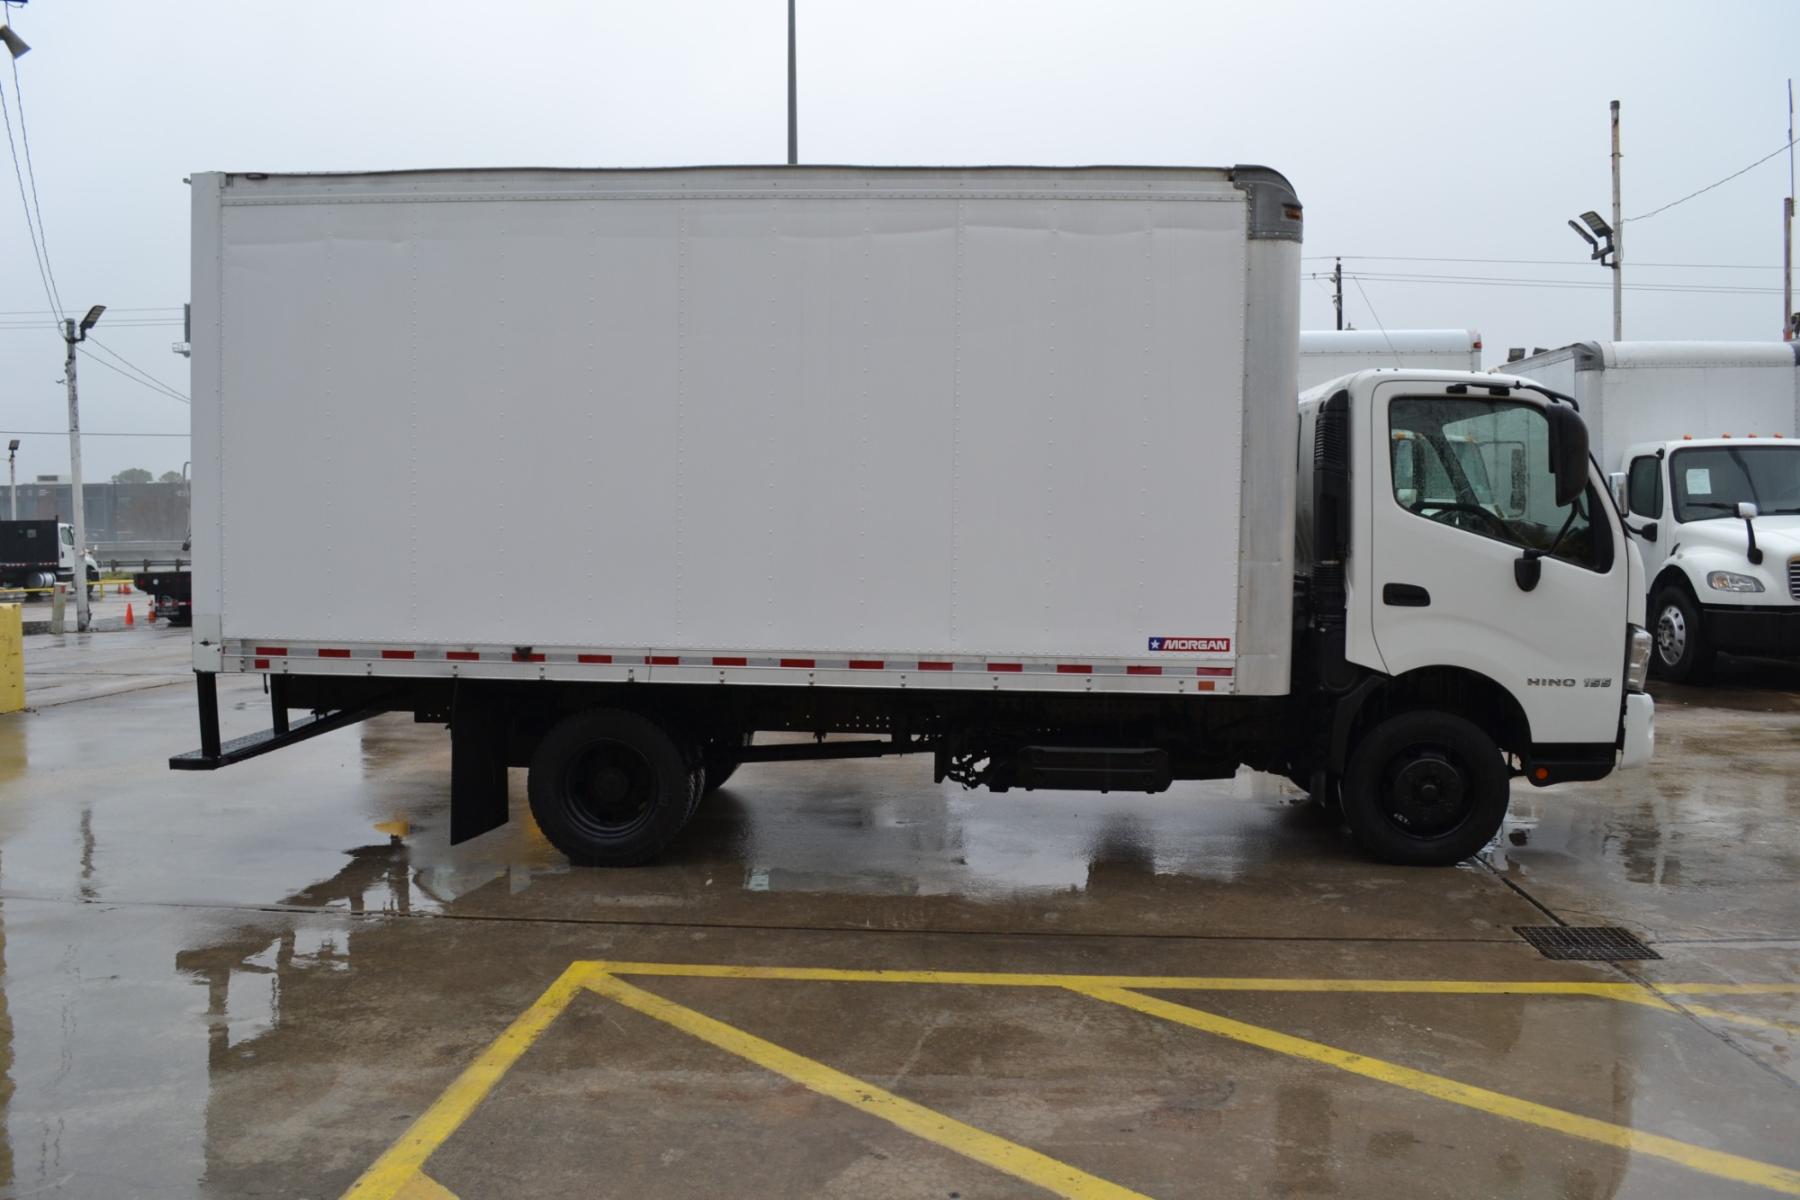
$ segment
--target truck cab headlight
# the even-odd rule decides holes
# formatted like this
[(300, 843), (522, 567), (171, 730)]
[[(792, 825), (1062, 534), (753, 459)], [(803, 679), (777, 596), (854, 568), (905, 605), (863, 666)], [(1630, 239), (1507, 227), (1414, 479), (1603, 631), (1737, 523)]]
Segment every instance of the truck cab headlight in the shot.
[(1708, 586), (1715, 590), (1745, 593), (1759, 593), (1764, 591), (1763, 583), (1755, 577), (1726, 571), (1713, 571), (1708, 576)]
[(1641, 693), (1645, 688), (1653, 643), (1652, 635), (1644, 628), (1633, 625), (1629, 627), (1629, 638), (1625, 678), (1626, 689), (1630, 692)]

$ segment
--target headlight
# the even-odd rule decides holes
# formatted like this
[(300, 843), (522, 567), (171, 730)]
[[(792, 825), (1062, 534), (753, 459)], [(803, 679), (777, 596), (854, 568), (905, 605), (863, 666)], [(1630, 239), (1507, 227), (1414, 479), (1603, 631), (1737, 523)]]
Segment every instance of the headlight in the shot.
[(1744, 593), (1759, 593), (1765, 591), (1762, 582), (1754, 577), (1726, 571), (1715, 571), (1708, 575), (1708, 586), (1715, 590)]
[(1645, 629), (1634, 625), (1629, 627), (1629, 640), (1625, 681), (1627, 691), (1637, 693), (1644, 692), (1653, 644), (1652, 635)]

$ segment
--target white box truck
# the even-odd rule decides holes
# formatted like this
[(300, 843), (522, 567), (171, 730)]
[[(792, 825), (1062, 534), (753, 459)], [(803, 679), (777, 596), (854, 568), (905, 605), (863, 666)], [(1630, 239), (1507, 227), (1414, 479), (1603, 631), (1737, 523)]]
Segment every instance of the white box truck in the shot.
[(1504, 369), (1568, 393), (1578, 401), (1603, 468), (1613, 480), (1617, 503), (1627, 510), (1627, 530), (1644, 559), (1656, 648), (1652, 666), (1675, 682), (1703, 679), (1717, 652), (1800, 658), (1800, 440), (1800, 345), (1790, 342), (1579, 342), (1509, 364)]
[[(193, 175), (194, 650), (203, 745), (171, 765), (212, 770), (386, 711), (449, 724), (453, 842), (507, 821), (507, 767), (527, 766), (529, 806), (546, 836), (578, 863), (625, 865), (651, 859), (685, 824), (701, 796), (745, 762), (929, 753), (938, 778), (984, 787), (1162, 791), (1174, 780), (1227, 778), (1244, 765), (1286, 775), (1334, 803), (1371, 853), (1394, 862), (1451, 863), (1479, 849), (1499, 828), (1515, 775), (1542, 784), (1599, 777), (1650, 754), (1641, 583), (1574, 410), (1537, 386), (1460, 372), (1365, 373), (1295, 405), (1301, 206), (1270, 169), (795, 168)], [(1532, 444), (1519, 484), (1547, 497), (1528, 517), (1508, 522), (1445, 446), (1498, 435)], [(270, 730), (221, 743), (215, 679), (239, 671), (269, 678)], [(1398, 500), (1390, 427), (1411, 438), (1406, 469), (1432, 485)], [(327, 566), (352, 587), (301, 587), (293, 563)]]
[(1306, 390), (1322, 382), (1365, 369), (1422, 368), (1480, 371), (1482, 346), (1480, 333), (1472, 329), (1419, 330), (1302, 330), (1299, 335), (1299, 388)]

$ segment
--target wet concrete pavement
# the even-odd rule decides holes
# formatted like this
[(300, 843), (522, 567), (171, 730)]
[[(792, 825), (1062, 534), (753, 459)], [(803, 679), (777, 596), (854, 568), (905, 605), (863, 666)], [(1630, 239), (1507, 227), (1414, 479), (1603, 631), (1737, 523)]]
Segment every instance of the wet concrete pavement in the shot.
[[(967, 793), (933, 785), (923, 760), (746, 766), (658, 866), (623, 872), (572, 871), (536, 834), (515, 772), (513, 823), (461, 847), (447, 846), (448, 742), (440, 729), (389, 717), (212, 775), (174, 775), (162, 762), (195, 742), (183, 630), (28, 639), (28, 713), (0, 719), (1, 1196), (336, 1197), (379, 1161), (400, 1196), (1049, 1196), (1031, 1171), (1065, 1169), (1063, 1195), (1745, 1196), (1800, 1191), (1800, 888), (1800, 677), (1787, 668), (1734, 666), (1716, 688), (1668, 690), (1660, 699), (1657, 765), (1596, 784), (1516, 793), (1509, 831), (1481, 864), (1413, 872), (1371, 863), (1284, 785), (1250, 776), (1152, 797)], [(1620, 966), (1546, 961), (1512, 927), (1553, 922), (1625, 925), (1664, 957)], [(227, 737), (267, 723), (257, 684), (228, 681), (220, 690)], [(670, 976), (655, 964), (825, 969), (809, 977)], [(433, 1139), (420, 1177), (393, 1153), (407, 1132)], [(868, 970), (1029, 975), (1035, 983), (948, 975), (858, 976)], [(526, 1012), (554, 1013), (511, 1043), (496, 1038)], [(456, 1081), (473, 1062), (494, 1067), (478, 1095)], [(1123, 996), (1092, 984), (1093, 976), (1143, 976)], [(1342, 981), (1402, 981), (1398, 991), (1347, 991)], [(584, 976), (573, 962), (650, 964)], [(532, 1007), (574, 978), (554, 1010)], [(1652, 982), (1715, 989), (1660, 995)], [(861, 1099), (831, 1098), (846, 1077)]]

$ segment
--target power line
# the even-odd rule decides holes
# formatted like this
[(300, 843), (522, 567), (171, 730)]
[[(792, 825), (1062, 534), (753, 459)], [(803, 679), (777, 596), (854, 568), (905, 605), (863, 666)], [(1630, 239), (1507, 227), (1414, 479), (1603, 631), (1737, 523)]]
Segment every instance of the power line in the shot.
[(1781, 147), (1741, 169), (1689, 194), (1640, 216), (1627, 219), (1631, 222), (1643, 221), (1688, 201), (1740, 176), (1787, 151), (1791, 147), (1795, 145), (1800, 139), (1792, 139)]
[[(1610, 289), (1610, 283), (1506, 277), (1413, 273), (1357, 272), (1353, 277), (1383, 282), (1421, 283), (1561, 289)], [(1628, 290), (1709, 295), (1759, 295), (1780, 293), (1781, 288), (1702, 284), (1644, 283), (1625, 285)], [(1308, 278), (1329, 279), (1329, 275), (1315, 272)]]
[[(82, 429), (82, 437), (102, 436), (107, 437), (146, 437), (169, 438), (189, 438), (191, 434), (184, 432), (137, 432), (97, 431)], [(68, 431), (64, 429), (51, 431), (27, 430), (7, 430), (3, 432), (21, 436), (66, 437)]]
[(91, 362), (115, 373), (159, 394), (184, 404), (191, 403), (186, 397), (166, 387), (131, 374), (107, 361), (94, 355), (81, 346), (77, 346), (77, 351)]
[(28, 127), (23, 101), (22, 85), (20, 81), (16, 55), (11, 57), (11, 66), (14, 83), (13, 97), (20, 114), (20, 136), (25, 155), (26, 169), (30, 184), (32, 209), (36, 217), (38, 241), (42, 248), (44, 265), (57, 314), (61, 318), (63, 307), (51, 263), (35, 177), (35, 172), (30, 149)]
[(1375, 321), (1387, 345), (1390, 354), (1394, 354), (1398, 360), (1398, 354), (1380, 318), (1368, 296), (1360, 280), (1353, 274), (1351, 277)]
[(120, 364), (126, 367), (152, 385), (184, 403), (190, 403), (189, 398), (177, 388), (166, 383), (117, 353), (90, 333), (88, 340), (96, 347)]
[(60, 315), (61, 310), (50, 283), (43, 254), (39, 244), (36, 228), (32, 221), (30, 205), (26, 198), (24, 175), (20, 167), (17, 144), (13, 136), (9, 105), (6, 100), (4, 90), (0, 88), (0, 115), (4, 121), (22, 208), (27, 224), (28, 236), (34, 252), (34, 258), (47, 301), (54, 312)]

